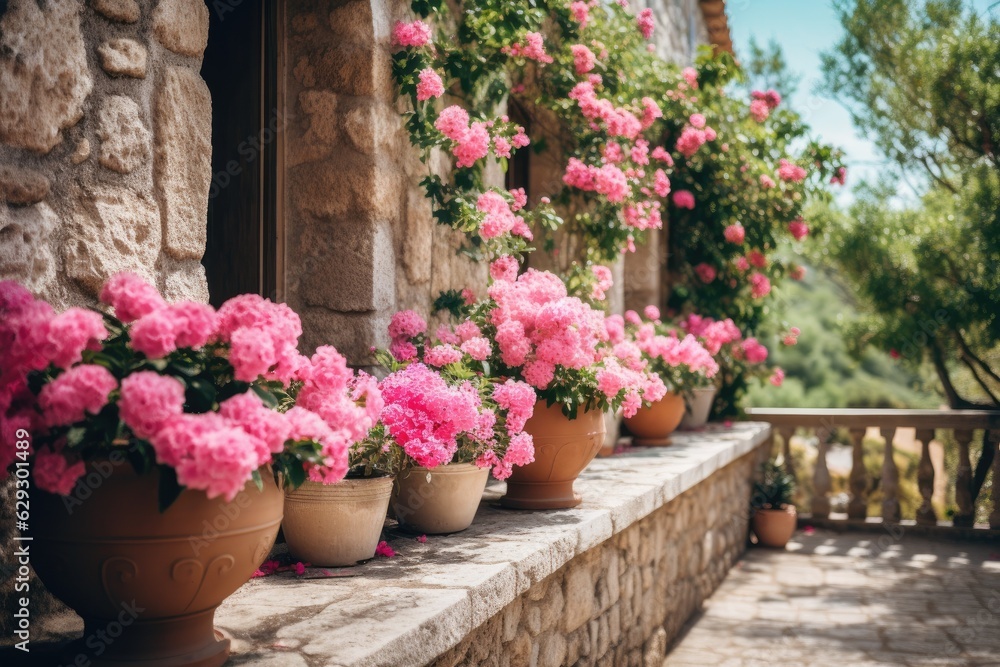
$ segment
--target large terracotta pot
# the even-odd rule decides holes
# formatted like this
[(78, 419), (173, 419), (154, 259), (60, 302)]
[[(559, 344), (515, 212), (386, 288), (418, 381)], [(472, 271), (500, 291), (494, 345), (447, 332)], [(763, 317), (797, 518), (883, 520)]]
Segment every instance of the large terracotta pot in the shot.
[(686, 409), (680, 425), (681, 429), (697, 429), (705, 426), (708, 421), (717, 390), (713, 385), (708, 387), (700, 387), (693, 390), (691, 399), (686, 401)]
[(489, 470), (470, 463), (452, 463), (431, 469), (417, 466), (399, 475), (393, 488), (391, 503), (393, 515), (404, 529), (429, 534), (442, 534), (458, 532), (467, 529), (475, 518), (489, 475)]
[(533, 436), (535, 449), (535, 462), (515, 468), (507, 482), (507, 494), (499, 501), (503, 507), (533, 510), (570, 508), (579, 505), (583, 498), (573, 490), (574, 481), (593, 459), (604, 443), (606, 432), (604, 415), (599, 409), (580, 412), (575, 420), (568, 419), (562, 412), (560, 404), (546, 405), (546, 401), (537, 401), (533, 415), (526, 424), (524, 430)]
[(797, 512), (794, 505), (789, 505), (781, 509), (755, 509), (752, 519), (753, 532), (757, 535), (759, 544), (764, 546), (784, 549), (796, 529)]
[(269, 470), (260, 470), (264, 484), (262, 492), (251, 481), (231, 503), (219, 498), (209, 500), (203, 491), (185, 490), (164, 513), (158, 510), (158, 475), (137, 475), (129, 463), (102, 461), (91, 464), (72, 495), (66, 498), (34, 490), (31, 501), (31, 562), (46, 587), (84, 619), (84, 637), (67, 649), (70, 662), (83, 655), (89, 665), (124, 667), (215, 667), (227, 662), (230, 642), (213, 628), (215, 608), (249, 579), (272, 548), (281, 521), (283, 498)]
[(685, 409), (685, 402), (681, 395), (669, 392), (659, 401), (648, 407), (641, 407), (633, 417), (625, 418), (625, 427), (634, 435), (633, 444), (643, 446), (664, 446), (669, 444), (669, 436), (679, 425), (684, 415)]
[(297, 489), (286, 494), (282, 528), (290, 553), (301, 560), (319, 566), (332, 567), (349, 566), (374, 557), (386, 516), (393, 480), (392, 476), (357, 479), (345, 479), (338, 483), (329, 485), (308, 481)]

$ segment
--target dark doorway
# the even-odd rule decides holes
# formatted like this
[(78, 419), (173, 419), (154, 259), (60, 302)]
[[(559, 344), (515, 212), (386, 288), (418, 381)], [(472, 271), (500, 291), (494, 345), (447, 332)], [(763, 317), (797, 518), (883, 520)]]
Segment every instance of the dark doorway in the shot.
[(278, 0), (244, 0), (236, 1), (209, 3), (210, 19), (209, 38), (201, 73), (211, 92), (213, 108), (212, 139), (212, 184), (209, 194), (207, 244), (203, 263), (206, 269), (211, 303), (217, 306), (234, 295), (249, 292), (277, 298), (277, 160), (283, 118), (277, 89), (278, 49), (277, 38)]

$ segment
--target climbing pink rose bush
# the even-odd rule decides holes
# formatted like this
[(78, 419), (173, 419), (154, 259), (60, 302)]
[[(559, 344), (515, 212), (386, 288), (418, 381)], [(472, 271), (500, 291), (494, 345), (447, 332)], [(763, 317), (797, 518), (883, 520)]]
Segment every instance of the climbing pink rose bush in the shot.
[[(185, 487), (230, 500), (271, 464), (294, 486), (307, 478), (331, 484), (347, 474), (349, 446), (363, 438), (378, 418), (382, 403), (375, 379), (352, 372), (334, 348), (322, 347), (309, 359), (296, 350), (302, 326), (297, 315), (287, 307), (251, 294), (234, 297), (219, 308), (192, 302), (167, 303), (155, 288), (136, 275), (122, 272), (109, 279), (99, 295), (109, 313), (73, 308), (59, 314), (14, 281), (0, 282), (0, 469), (31, 459), (35, 467), (35, 483), (44, 491), (69, 494), (89, 461), (107, 456), (116, 449), (129, 449), (139, 472), (159, 471), (162, 499), (171, 500)], [(14, 434), (20, 429), (31, 434), (29, 449), (16, 450)]]

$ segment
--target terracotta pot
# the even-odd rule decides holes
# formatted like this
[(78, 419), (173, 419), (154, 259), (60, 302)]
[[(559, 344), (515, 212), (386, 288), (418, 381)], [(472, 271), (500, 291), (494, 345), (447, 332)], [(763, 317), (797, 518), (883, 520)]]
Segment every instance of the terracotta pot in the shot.
[(571, 508), (579, 505), (583, 498), (573, 490), (574, 481), (592, 460), (604, 444), (606, 432), (604, 414), (598, 410), (580, 412), (574, 421), (563, 415), (559, 403), (548, 407), (544, 400), (535, 404), (534, 413), (524, 429), (533, 436), (535, 449), (535, 462), (515, 468), (507, 483), (507, 494), (499, 501), (503, 507), (534, 510)]
[(356, 479), (345, 479), (338, 483), (329, 485), (308, 481), (297, 489), (286, 494), (282, 529), (291, 554), (302, 561), (325, 567), (351, 566), (374, 557), (385, 519), (393, 484), (392, 476)]
[(163, 514), (158, 509), (158, 474), (137, 475), (129, 463), (93, 462), (71, 496), (63, 497), (35, 490), (31, 499), (31, 563), (48, 589), (84, 619), (84, 636), (66, 649), (71, 662), (84, 655), (88, 664), (121, 667), (215, 667), (227, 662), (230, 641), (212, 627), (215, 608), (247, 581), (271, 550), (282, 518), (283, 497), (269, 470), (260, 470), (264, 485), (262, 492), (251, 481), (231, 503), (219, 498), (209, 500), (203, 491), (185, 490)]
[(680, 425), (681, 429), (695, 429), (704, 427), (708, 421), (715, 396), (717, 392), (717, 388), (713, 386), (701, 387), (693, 389), (693, 395), (691, 399), (686, 401), (686, 407), (684, 415)]
[(685, 402), (681, 395), (669, 392), (659, 401), (648, 407), (640, 408), (636, 415), (625, 419), (626, 428), (634, 435), (633, 444), (641, 446), (664, 446), (670, 444), (668, 436), (678, 427), (684, 415), (685, 409)]
[(789, 505), (781, 509), (755, 509), (752, 519), (753, 532), (757, 535), (759, 544), (769, 547), (778, 548), (784, 548), (794, 533), (796, 526), (797, 513), (794, 505)]
[(452, 463), (432, 469), (417, 466), (399, 475), (393, 487), (391, 502), (392, 511), (400, 526), (410, 531), (431, 534), (442, 534), (458, 532), (467, 529), (475, 518), (489, 475), (489, 470), (470, 463)]

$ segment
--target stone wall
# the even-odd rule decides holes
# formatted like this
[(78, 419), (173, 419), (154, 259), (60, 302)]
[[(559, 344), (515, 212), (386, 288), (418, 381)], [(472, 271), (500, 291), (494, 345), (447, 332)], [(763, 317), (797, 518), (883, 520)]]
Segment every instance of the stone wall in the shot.
[(739, 459), (607, 541), (577, 557), (525, 593), (471, 633), (454, 648), (430, 664), (436, 667), (561, 667), (661, 667), (667, 647), (694, 612), (719, 585), (745, 548), (748, 530), (747, 507), (753, 473), (764, 450), (760, 449)]
[(0, 279), (17, 279), (57, 305), (93, 302), (103, 281), (116, 271), (132, 270), (155, 282), (169, 298), (207, 300), (207, 285), (200, 261), (204, 251), (207, 198), (211, 175), (210, 158), (211, 99), (199, 71), (208, 33), (208, 10), (203, 0), (65, 0), (41, 3), (34, 0), (9, 0), (0, 23)]

